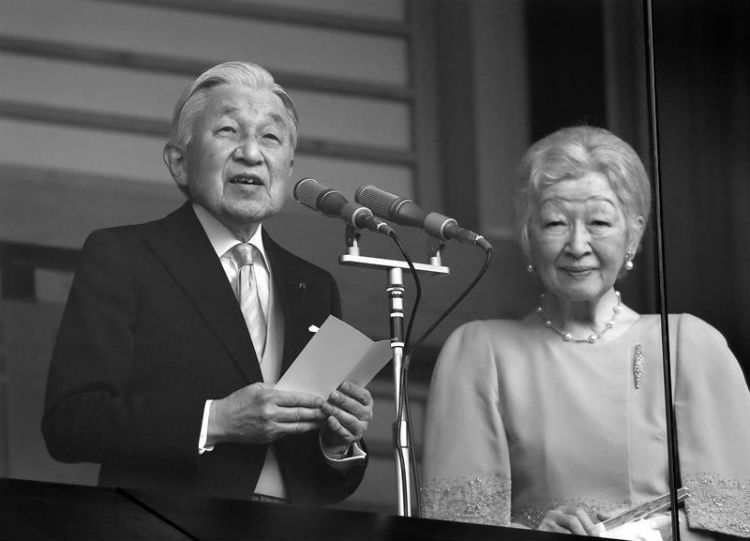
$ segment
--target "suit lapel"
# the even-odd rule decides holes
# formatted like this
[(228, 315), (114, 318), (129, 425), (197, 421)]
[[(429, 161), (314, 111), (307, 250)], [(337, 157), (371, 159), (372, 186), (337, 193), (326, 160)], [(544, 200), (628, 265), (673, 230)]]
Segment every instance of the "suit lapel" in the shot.
[(166, 218), (166, 230), (164, 235), (150, 235), (147, 241), (192, 302), (249, 382), (262, 381), (259, 363), (240, 309), (224, 271), (209, 240), (195, 215), (189, 202)]
[(323, 322), (315, 321), (314, 292), (306, 280), (304, 269), (300, 267), (299, 260), (287, 252), (272, 240), (263, 230), (264, 244), (272, 270), (276, 289), (279, 296), (284, 318), (284, 351), (282, 359), (281, 374), (285, 372), (311, 337), (309, 325), (314, 323), (319, 325)]

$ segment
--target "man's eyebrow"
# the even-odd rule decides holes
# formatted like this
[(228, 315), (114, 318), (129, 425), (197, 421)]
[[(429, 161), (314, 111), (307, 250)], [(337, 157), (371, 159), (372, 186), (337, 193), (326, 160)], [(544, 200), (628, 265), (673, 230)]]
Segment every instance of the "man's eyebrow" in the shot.
[(288, 120), (282, 115), (277, 113), (271, 113), (270, 116), (274, 123), (279, 124), (288, 129), (290, 129), (290, 124)]
[[(274, 124), (279, 124), (290, 131), (291, 125), (288, 119), (282, 115), (278, 113), (270, 113), (269, 115)], [(232, 105), (223, 105), (220, 111), (220, 116), (230, 116), (233, 114), (242, 112), (242, 108), (240, 106)]]

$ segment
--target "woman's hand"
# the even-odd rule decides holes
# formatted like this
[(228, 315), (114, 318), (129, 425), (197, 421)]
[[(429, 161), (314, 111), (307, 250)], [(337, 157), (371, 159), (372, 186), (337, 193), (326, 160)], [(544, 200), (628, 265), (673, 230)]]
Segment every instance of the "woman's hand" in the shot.
[(599, 526), (596, 526), (585, 510), (579, 507), (569, 506), (564, 505), (548, 511), (545, 515), (537, 528), (538, 530), (562, 533), (570, 533), (578, 535), (583, 535), (599, 537), (604, 529)]

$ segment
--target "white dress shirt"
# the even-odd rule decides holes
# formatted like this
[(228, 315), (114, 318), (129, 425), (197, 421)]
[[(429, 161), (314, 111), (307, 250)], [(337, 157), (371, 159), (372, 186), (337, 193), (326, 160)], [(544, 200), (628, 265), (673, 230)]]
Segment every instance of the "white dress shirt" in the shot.
[[(263, 357), (259, 359), (264, 382), (275, 383), (279, 380), (283, 350), (283, 316), (280, 309), (280, 304), (275, 297), (270, 264), (263, 244), (261, 224), (258, 228), (248, 242), (257, 248), (263, 257), (263, 262), (257, 257), (253, 262), (253, 271), (262, 310), (268, 322), (267, 341)], [(239, 269), (229, 253), (241, 241), (203, 207), (194, 203), (193, 208), (224, 269), (230, 284), (237, 284)], [(284, 499), (286, 494), (273, 444), (268, 449), (265, 462), (258, 483), (252, 492)], [(346, 467), (352, 462), (363, 460), (367, 456), (356, 443), (344, 459), (332, 458), (320, 449), (327, 461), (335, 467)], [(214, 446), (206, 446), (208, 423), (212, 400), (206, 400), (198, 446), (199, 453), (212, 451)]]

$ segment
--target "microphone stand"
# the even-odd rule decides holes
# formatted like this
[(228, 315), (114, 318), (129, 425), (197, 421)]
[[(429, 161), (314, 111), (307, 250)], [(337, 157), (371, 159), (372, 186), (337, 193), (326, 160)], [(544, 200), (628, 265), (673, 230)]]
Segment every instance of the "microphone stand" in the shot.
[[(387, 270), (388, 283), (386, 288), (389, 304), (390, 335), (390, 344), (393, 354), (394, 396), (396, 411), (396, 420), (393, 425), (393, 444), (396, 469), (396, 480), (398, 499), (398, 507), (397, 511), (400, 516), (412, 516), (412, 468), (417, 466), (411, 464), (409, 433), (406, 411), (407, 396), (402, 397), (402, 377), (404, 346), (404, 306), (405, 290), (403, 278), (403, 269), (410, 269), (409, 265), (404, 261), (361, 256), (358, 243), (360, 234), (353, 226), (347, 224), (346, 235), (347, 253), (339, 257), (339, 264), (364, 268)], [(442, 242), (436, 241), (428, 243), (428, 253), (430, 257), (430, 264), (414, 263), (414, 267), (417, 271), (433, 275), (448, 274), (451, 269), (441, 265), (440, 250), (443, 246)]]

